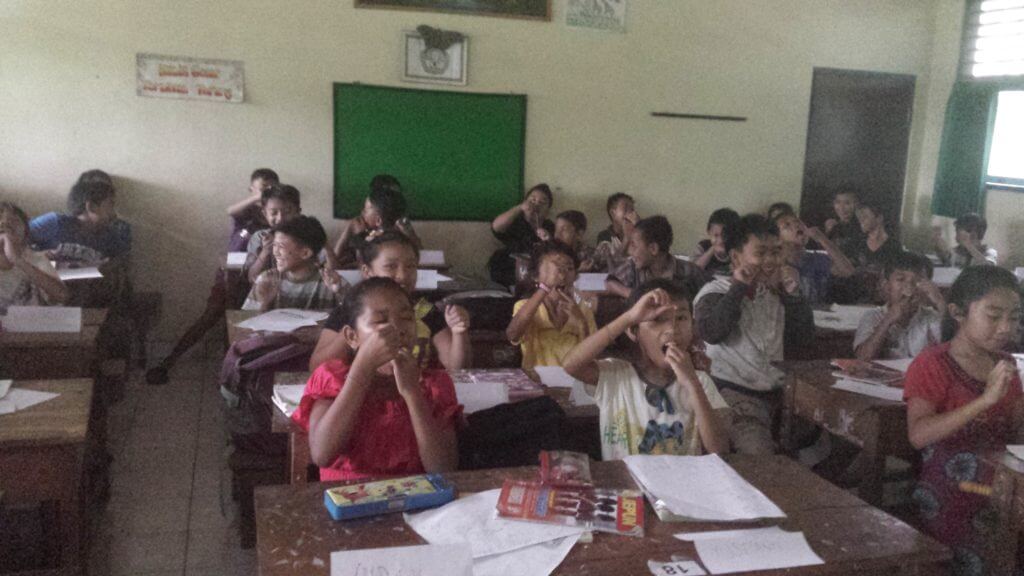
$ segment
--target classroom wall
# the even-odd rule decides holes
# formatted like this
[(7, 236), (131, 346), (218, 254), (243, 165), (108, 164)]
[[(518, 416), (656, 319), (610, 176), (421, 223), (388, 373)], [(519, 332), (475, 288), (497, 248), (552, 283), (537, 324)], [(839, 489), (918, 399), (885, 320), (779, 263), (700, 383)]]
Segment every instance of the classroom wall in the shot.
[[(708, 212), (726, 204), (742, 211), (764, 208), (771, 200), (799, 200), (812, 73), (815, 66), (917, 74), (919, 79), (907, 183), (916, 202), (927, 182), (934, 129), (930, 119), (938, 104), (928, 82), (935, 72), (933, 27), (944, 22), (945, 0), (630, 0), (625, 35), (565, 26), (565, 0), (555, 0), (552, 22), (355, 9), (351, 0), (222, 0), (215, 2), (84, 0), (53, 0), (45, 2), (7, 1), (0, 4), (0, 193), (35, 213), (61, 208), (69, 185), (81, 170), (100, 166), (116, 175), (121, 213), (135, 226), (138, 287), (165, 292), (166, 312), (160, 335), (169, 339), (201, 309), (227, 234), (224, 207), (244, 195), (250, 170), (269, 165), (304, 192), (304, 210), (330, 220), (332, 183), (331, 82), (400, 85), (401, 31), (422, 24), (461, 31), (471, 37), (468, 90), (529, 94), (526, 181), (546, 181), (560, 188), (555, 210), (581, 206), (591, 218), (591, 238), (606, 224), (602, 206), (607, 193), (623, 189), (637, 196), (642, 214), (667, 213), (676, 229), (676, 251), (688, 251), (701, 235)], [(139, 98), (135, 94), (135, 55), (137, 51), (245, 61), (246, 104), (237, 105)], [(485, 223), (422, 223), (418, 227), (428, 247), (444, 248), (457, 268), (480, 275), (494, 242)], [(652, 110), (747, 116), (745, 124), (651, 118)]]

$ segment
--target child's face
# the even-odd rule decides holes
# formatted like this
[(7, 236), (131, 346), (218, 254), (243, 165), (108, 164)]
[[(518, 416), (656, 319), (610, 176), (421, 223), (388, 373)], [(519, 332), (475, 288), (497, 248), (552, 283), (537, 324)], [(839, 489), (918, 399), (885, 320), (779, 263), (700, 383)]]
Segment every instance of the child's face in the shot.
[(652, 242), (648, 243), (644, 237), (643, 232), (639, 229), (634, 229), (629, 239), (629, 244), (627, 250), (629, 256), (639, 269), (646, 269), (658, 254), (659, 248), (656, 243)]
[(86, 213), (90, 222), (95, 225), (100, 226), (104, 226), (112, 224), (116, 220), (117, 216), (115, 205), (115, 197), (112, 195), (98, 203), (88, 202), (86, 208)]
[(572, 259), (564, 254), (553, 252), (543, 256), (538, 267), (538, 282), (542, 283), (551, 288), (571, 288), (576, 278), (575, 268)]
[(5, 234), (9, 237), (17, 241), (24, 240), (27, 234), (24, 222), (13, 212), (8, 210), (0, 212), (0, 234)]
[(546, 218), (551, 206), (546, 195), (539, 190), (532, 190), (525, 200), (536, 212), (541, 218)]
[(870, 233), (876, 230), (881, 225), (882, 221), (881, 217), (877, 215), (869, 208), (865, 207), (856, 209), (856, 216), (863, 232), (866, 233)]
[(415, 253), (410, 247), (396, 243), (388, 243), (381, 247), (376, 257), (369, 265), (364, 264), (360, 267), (364, 278), (377, 277), (387, 277), (397, 282), (408, 294), (412, 294), (416, 287), (418, 259)]
[(361, 215), (364, 222), (372, 229), (381, 228), (383, 224), (383, 218), (378, 208), (367, 198), (364, 202), (364, 206)]
[(803, 246), (807, 245), (808, 237), (806, 233), (806, 228), (802, 221), (795, 215), (786, 215), (781, 217), (777, 220), (777, 224), (780, 234), (780, 241), (789, 244)]
[(271, 182), (262, 178), (256, 178), (251, 181), (249, 189), (250, 193), (254, 195), (260, 195), (271, 186)]
[(711, 243), (711, 248), (717, 256), (723, 256), (726, 254), (724, 233), (724, 226), (720, 224), (712, 224), (707, 230), (708, 238)]
[(580, 240), (581, 235), (572, 223), (565, 219), (557, 218), (555, 224), (555, 239), (571, 247), (575, 247)]
[(642, 353), (651, 363), (660, 368), (670, 368), (665, 356), (665, 347), (669, 344), (675, 344), (679, 349), (684, 351), (688, 349), (692, 340), (693, 317), (688, 302), (682, 299), (672, 299), (676, 309), (663, 312), (660, 316), (652, 320), (640, 323), (636, 328), (635, 339)]
[(921, 303), (921, 295), (918, 286), (921, 280), (921, 276), (915, 271), (897, 269), (893, 271), (885, 281), (883, 289), (887, 304), (892, 305), (904, 298), (909, 298), (911, 306), (915, 307)]
[(951, 305), (951, 312), (959, 323), (958, 336), (964, 336), (974, 344), (992, 353), (1003, 352), (1009, 343), (1016, 341), (1020, 322), (1021, 310), (1020, 296), (1014, 291), (1007, 288), (997, 288), (992, 290), (982, 298), (969, 304), (966, 316), (959, 315), (954, 305)]
[(833, 203), (833, 207), (836, 214), (841, 221), (845, 222), (849, 221), (854, 214), (857, 205), (856, 196), (850, 193), (840, 193), (835, 196)]
[(740, 249), (731, 251), (732, 264), (734, 268), (744, 267), (761, 273), (762, 277), (769, 277), (778, 269), (781, 257), (781, 243), (778, 236), (766, 235), (763, 239), (752, 234)]
[(978, 240), (975, 234), (964, 229), (957, 228), (955, 232), (955, 240), (958, 246), (964, 247), (978, 244)]
[[(365, 296), (362, 311), (355, 322), (356, 341), (351, 346), (358, 351), (359, 345), (377, 331), (390, 325), (394, 327), (398, 334), (400, 345), (411, 350), (415, 346), (416, 328), (414, 311), (411, 303), (407, 295), (394, 290), (378, 290)], [(393, 374), (393, 365), (389, 362), (379, 368), (378, 372), (385, 374)]]
[(290, 203), (277, 198), (270, 198), (265, 203), (263, 209), (264, 218), (271, 227), (290, 221), (300, 215), (300, 211), (297, 207)]
[(278, 271), (282, 273), (297, 270), (312, 260), (314, 255), (311, 249), (302, 244), (289, 235), (281, 233), (276, 233), (272, 245), (272, 250), (276, 265)]
[(635, 210), (634, 201), (627, 199), (622, 199), (615, 204), (609, 212), (609, 216), (612, 223), (617, 226), (620, 226), (627, 215)]

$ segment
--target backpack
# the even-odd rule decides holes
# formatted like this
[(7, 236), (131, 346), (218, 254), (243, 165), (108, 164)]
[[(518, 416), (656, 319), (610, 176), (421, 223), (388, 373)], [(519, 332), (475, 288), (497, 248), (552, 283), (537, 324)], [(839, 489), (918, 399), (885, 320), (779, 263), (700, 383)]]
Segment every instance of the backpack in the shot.
[(503, 404), (471, 414), (466, 417), (468, 424), (458, 435), (459, 445), (460, 469), (467, 470), (537, 465), (539, 451), (562, 449), (561, 431), (566, 419), (564, 411), (551, 397), (543, 396), (513, 403)]

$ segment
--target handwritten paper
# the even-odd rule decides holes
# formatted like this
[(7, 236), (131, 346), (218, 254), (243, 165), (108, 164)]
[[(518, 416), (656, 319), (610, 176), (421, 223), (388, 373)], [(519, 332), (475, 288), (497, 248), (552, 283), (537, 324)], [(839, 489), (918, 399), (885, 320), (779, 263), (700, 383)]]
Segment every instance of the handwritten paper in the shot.
[(473, 565), (468, 546), (457, 545), (426, 545), (342, 551), (331, 553), (331, 576), (474, 576)]
[(602, 292), (606, 291), (605, 281), (609, 275), (606, 273), (580, 273), (574, 285), (577, 291)]
[(581, 534), (582, 530), (576, 527), (508, 520), (498, 517), (496, 511), (500, 489), (494, 489), (457, 499), (439, 508), (405, 516), (406, 521), (419, 535), (432, 544), (469, 544), (475, 559), (520, 549), (541, 543)]
[(27, 409), (38, 404), (51, 400), (59, 396), (59, 394), (11, 387), (7, 392), (0, 400), (0, 414), (7, 414)]
[(535, 366), (534, 369), (540, 378), (542, 383), (548, 387), (563, 388), (573, 388), (575, 382), (579, 382), (575, 378), (571, 377), (561, 366)]
[(693, 561), (674, 561), (662, 563), (648, 560), (648, 567), (651, 573), (655, 576), (702, 576), (707, 574), (700, 566), (699, 564)]
[(702, 456), (636, 455), (623, 458), (632, 476), (647, 494), (656, 509), (665, 508), (675, 515), (697, 520), (730, 521), (785, 517), (783, 511), (742, 477), (716, 454)]
[(877, 384), (873, 384), (844, 378), (837, 381), (833, 386), (834, 389), (840, 390), (873, 397), (894, 402), (902, 402), (904, 389)]
[(1007, 445), (1007, 449), (1012, 455), (1021, 460), (1024, 460), (1024, 445)]
[(3, 331), (12, 332), (51, 333), (76, 333), (81, 332), (82, 322), (82, 309), (70, 307), (12, 306), (7, 309), (7, 315), (0, 320), (0, 325)]
[(458, 402), (464, 406), (464, 413), (470, 414), (509, 402), (509, 388), (504, 382), (470, 381), (454, 381)]
[(941, 288), (946, 288), (951, 287), (962, 271), (961, 269), (953, 267), (935, 267), (933, 273), (932, 282), (937, 286)]
[(769, 533), (754, 531), (754, 534), (742, 534), (729, 538), (715, 538), (699, 539), (695, 541), (695, 546), (702, 562), (712, 574), (726, 574), (739, 572), (758, 571), (824, 564), (823, 560), (812, 550), (802, 532), (791, 532)]
[(914, 359), (915, 358), (907, 358), (903, 359), (883, 360), (873, 360), (874, 363), (891, 369), (906, 373)]
[(863, 316), (870, 308), (861, 306), (852, 306), (834, 305), (828, 310), (814, 310), (813, 313), (815, 326), (819, 328), (824, 328), (839, 331), (856, 331)]
[(553, 572), (565, 558), (579, 539), (580, 534), (570, 536), (545, 542), (508, 552), (474, 559), (473, 564), (473, 570), (474, 576), (546, 576)]
[(445, 266), (445, 253), (441, 250), (422, 250), (420, 253), (419, 265), (424, 267), (435, 266)]
[(239, 270), (243, 268), (247, 258), (247, 252), (228, 252), (226, 260), (226, 269)]
[(101, 278), (104, 276), (95, 265), (94, 267), (70, 268), (66, 268), (58, 269), (57, 273), (60, 280), (64, 282)]
[(284, 332), (291, 332), (300, 328), (316, 326), (318, 322), (326, 319), (329, 314), (324, 311), (292, 309), (276, 309), (250, 318), (237, 324), (237, 327), (257, 331)]

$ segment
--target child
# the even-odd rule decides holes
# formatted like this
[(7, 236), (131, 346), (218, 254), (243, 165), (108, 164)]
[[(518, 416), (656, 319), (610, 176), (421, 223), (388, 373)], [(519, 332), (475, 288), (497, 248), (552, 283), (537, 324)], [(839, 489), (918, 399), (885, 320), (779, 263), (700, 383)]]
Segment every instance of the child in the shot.
[(730, 258), (724, 244), (724, 229), (729, 225), (739, 219), (739, 213), (729, 208), (721, 208), (712, 212), (707, 223), (706, 231), (708, 238), (699, 242), (691, 258), (693, 264), (704, 270), (709, 276), (731, 275)]
[(255, 232), (249, 239), (247, 245), (247, 257), (243, 269), (244, 276), (254, 285), (258, 276), (266, 270), (275, 268), (273, 257), (273, 228), (297, 218), (301, 213), (300, 191), (291, 185), (274, 184), (262, 191), (260, 203), (263, 216), (269, 227)]
[(866, 267), (877, 274), (883, 269), (887, 261), (895, 255), (904, 251), (898, 239), (891, 236), (887, 229), (884, 214), (878, 205), (870, 203), (861, 203), (856, 210), (856, 215), (865, 236), (864, 243), (859, 251), (860, 265)]
[[(728, 449), (728, 435), (723, 425), (728, 421), (729, 409), (707, 372), (696, 368), (692, 348), (692, 318), (688, 297), (680, 286), (664, 279), (654, 279), (637, 288), (630, 297), (629, 310), (571, 350), (564, 360), (565, 371), (583, 383), (599, 405), (602, 452), (602, 460), (620, 459), (628, 455), (649, 454), (699, 455), (702, 449), (708, 453), (725, 453)], [(635, 343), (633, 362), (617, 359), (595, 360), (623, 332)]]
[[(146, 372), (146, 383), (153, 385), (167, 384), (169, 378), (169, 372), (180, 357), (194, 345), (213, 327), (223, 320), (225, 311), (229, 305), (237, 306), (238, 295), (230, 293), (224, 270), (218, 270), (208, 296), (205, 308), (200, 316), (186, 331), (177, 342), (169, 355), (155, 366)], [(232, 228), (229, 238), (227, 252), (245, 251), (250, 238), (256, 232), (267, 227), (266, 221), (260, 208), (263, 193), (273, 185), (280, 184), (277, 172), (267, 168), (259, 168), (250, 175), (249, 196), (226, 209), (232, 221)], [(241, 291), (241, 296), (245, 295), (246, 291)], [(237, 288), (230, 292), (238, 292)]]
[(280, 223), (272, 229), (272, 246), (275, 268), (265, 271), (259, 275), (243, 307), (244, 310), (258, 310), (262, 312), (279, 308), (295, 308), (311, 310), (328, 310), (336, 306), (339, 297), (347, 286), (343, 279), (334, 271), (327, 269), (321, 270), (317, 263), (317, 256), (326, 244), (326, 233), (317, 219), (301, 215), (287, 221)]
[[(113, 187), (114, 185), (112, 177), (105, 171), (98, 169), (92, 169), (81, 173), (78, 179), (78, 183), (101, 182)], [(114, 231), (121, 239), (124, 244), (130, 249), (132, 244), (132, 235), (130, 225), (119, 217), (115, 217), (114, 221), (111, 223), (111, 227)]]
[(35, 218), (29, 224), (29, 238), (36, 248), (50, 253), (54, 261), (79, 265), (97, 265), (110, 262), (129, 253), (130, 244), (112, 228), (112, 224), (117, 218), (115, 206), (115, 190), (109, 183), (93, 180), (75, 184), (70, 191), (67, 204), (69, 214), (64, 215), (53, 212)]
[[(469, 335), (470, 322), (468, 313), (462, 306), (448, 305), (443, 312), (431, 302), (421, 299), (415, 306), (417, 347), (416, 356), (422, 359), (433, 359), (433, 350), (444, 367), (450, 370), (468, 368), (472, 357)], [(418, 270), (419, 250), (409, 237), (396, 230), (388, 230), (370, 240), (360, 252), (362, 278), (386, 277), (396, 281), (411, 298), (415, 290)], [(347, 357), (348, 349), (345, 340), (341, 335), (342, 327), (341, 310), (337, 307), (327, 319), (310, 360), (311, 371), (330, 359)]]
[(422, 247), (421, 243), (406, 215), (407, 205), (400, 184), (395, 177), (385, 174), (374, 176), (370, 186), (371, 190), (365, 201), (361, 214), (351, 220), (335, 245), (334, 256), (340, 266), (350, 265), (358, 262), (358, 252), (366, 242), (370, 236), (395, 228), (409, 237), (418, 249)]
[(350, 480), (358, 478), (448, 472), (457, 467), (456, 426), (462, 412), (451, 379), (443, 369), (422, 369), (410, 352), (415, 344), (415, 316), (407, 294), (393, 279), (377, 277), (365, 280), (350, 290), (341, 305), (341, 336), (354, 353), (353, 359), (333, 359), (320, 366), (311, 376), (293, 419), (309, 432), (310, 454), (320, 469), (320, 481)]
[(789, 203), (779, 201), (781, 202), (776, 202), (770, 205), (766, 212), (766, 215), (770, 222), (774, 222), (780, 215), (788, 213), (793, 215), (796, 212), (793, 206)]
[(593, 249), (586, 245), (583, 238), (587, 228), (587, 217), (581, 212), (574, 209), (557, 214), (555, 225), (554, 238), (574, 250), (579, 265), (578, 272), (592, 272), (595, 267), (594, 258), (595, 254)]
[(864, 234), (855, 215), (858, 204), (858, 194), (852, 190), (844, 189), (835, 194), (833, 202), (834, 218), (827, 219), (824, 224), (824, 231), (826, 235), (842, 253), (855, 262), (859, 251), (864, 243)]
[(5, 314), (9, 306), (36, 306), (48, 304), (61, 304), (68, 298), (68, 291), (50, 262), (42, 253), (28, 249), (28, 217), (18, 206), (8, 202), (0, 202), (0, 314)]
[(531, 277), (536, 283), (536, 289), (529, 298), (515, 302), (513, 316), (506, 333), (511, 343), (521, 345), (523, 357), (522, 367), (527, 370), (537, 366), (561, 366), (563, 358), (577, 344), (597, 330), (593, 313), (588, 307), (578, 304), (573, 296), (573, 287), (576, 277), (576, 264), (575, 255), (569, 247), (559, 242), (543, 242), (535, 247), (531, 263)]
[[(830, 303), (830, 292), (832, 278), (851, 278), (855, 272), (854, 266), (840, 250), (816, 227), (808, 228), (794, 213), (782, 213), (775, 220), (782, 245), (782, 259), (785, 266), (795, 268), (799, 276), (801, 292), (806, 300), (813, 305)], [(807, 242), (813, 238), (827, 253), (806, 251)]]
[(634, 200), (630, 195), (618, 191), (607, 198), (606, 210), (610, 221), (609, 227), (598, 234), (596, 252), (596, 271), (613, 272), (626, 263), (627, 257), (628, 241), (635, 225), (640, 220), (636, 212)]
[(962, 268), (976, 265), (997, 264), (998, 254), (994, 248), (984, 245), (982, 241), (987, 230), (987, 222), (985, 218), (975, 213), (968, 213), (957, 218), (954, 223), (956, 246), (951, 251), (942, 240), (941, 229), (937, 229), (934, 241), (937, 254), (944, 265)]
[(712, 362), (710, 372), (722, 395), (735, 414), (731, 434), (733, 449), (742, 454), (766, 455), (775, 452), (771, 431), (773, 418), (781, 406), (782, 371), (772, 364), (794, 353), (800, 343), (809, 343), (813, 338), (813, 314), (800, 292), (799, 278), (795, 270), (781, 264), (778, 230), (768, 219), (755, 213), (743, 217), (725, 230), (725, 240), (732, 262), (732, 276), (716, 278), (705, 286), (695, 298), (695, 316), (698, 334), (708, 344), (707, 353)]
[(953, 550), (953, 572), (959, 574), (995, 573), (982, 562), (987, 556), (986, 549), (1003, 541), (994, 534), (1000, 513), (993, 508), (1000, 504), (996, 499), (963, 490), (963, 483), (991, 486), (995, 471), (982, 455), (1003, 453), (1006, 445), (1019, 441), (1018, 431), (1024, 421), (1021, 382), (1014, 360), (1003, 349), (1015, 338), (1021, 313), (1021, 301), (1018, 284), (1012, 273), (992, 265), (966, 268), (951, 288), (947, 321), (953, 335), (951, 341), (926, 349), (911, 364), (904, 382), (904, 398), (907, 403), (908, 436), (912, 445), (923, 451), (920, 476), (911, 497), (919, 507), (923, 530)]
[(627, 299), (633, 289), (653, 278), (666, 278), (678, 283), (691, 293), (697, 293), (707, 280), (705, 272), (693, 264), (674, 257), (670, 251), (673, 240), (672, 228), (665, 216), (654, 216), (640, 220), (632, 231), (628, 246), (629, 260), (606, 279), (606, 288), (609, 292)]
[(914, 358), (924, 349), (941, 341), (942, 312), (945, 308), (945, 300), (938, 288), (930, 281), (931, 264), (925, 257), (909, 252), (903, 252), (890, 260), (886, 267), (882, 290), (886, 304), (865, 313), (860, 322), (854, 338), (854, 348), (856, 357), (861, 360)]
[(488, 262), (489, 275), (493, 281), (504, 286), (513, 286), (516, 282), (516, 274), (514, 257), (518, 254), (530, 254), (535, 244), (554, 234), (554, 224), (546, 218), (553, 204), (553, 195), (549, 186), (541, 183), (528, 190), (522, 203), (514, 206), (498, 216), (492, 222), (491, 227), (493, 235), (505, 246), (493, 253)]

